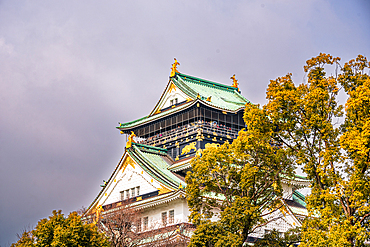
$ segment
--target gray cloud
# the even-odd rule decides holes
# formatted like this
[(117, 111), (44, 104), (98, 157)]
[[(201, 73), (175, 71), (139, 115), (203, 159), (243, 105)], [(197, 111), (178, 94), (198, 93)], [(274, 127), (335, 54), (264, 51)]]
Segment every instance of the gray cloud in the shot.
[(303, 65), (307, 59), (322, 52), (342, 57), (344, 62), (360, 53), (369, 56), (369, 5), (367, 1), (274, 1), (103, 1), (13, 1), (5, 0), (0, 2), (0, 217), (0, 246), (7, 246), (16, 240), (16, 234), (27, 226), (34, 226), (40, 218), (50, 216), (52, 209), (62, 209), (66, 213), (90, 204), (98, 192), (101, 181), (108, 178), (122, 155), (124, 139), (115, 128), (118, 122), (130, 121), (148, 114), (164, 90), (174, 56), (179, 60), (181, 72), (231, 85), (229, 77), (235, 73), (244, 95), (253, 102), (263, 104), (265, 100), (265, 91), (268, 81), (291, 71), (297, 84), (304, 80)]

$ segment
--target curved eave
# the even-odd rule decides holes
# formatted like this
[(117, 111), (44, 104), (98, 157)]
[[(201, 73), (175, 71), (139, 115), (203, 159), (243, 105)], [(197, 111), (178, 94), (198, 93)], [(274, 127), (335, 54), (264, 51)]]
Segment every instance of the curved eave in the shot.
[(191, 167), (191, 159), (194, 157), (192, 157), (188, 159), (183, 162), (176, 163), (172, 165), (167, 169), (174, 172), (176, 172), (181, 171), (187, 169)]
[(197, 102), (195, 101), (189, 101), (191, 102), (186, 102), (183, 104), (176, 107), (151, 116), (147, 116), (139, 119), (140, 120), (145, 120), (136, 125), (134, 123), (140, 121), (136, 120), (124, 124), (129, 124), (133, 123), (134, 124), (127, 127), (123, 126), (119, 126), (115, 128), (122, 130), (136, 128), (146, 124), (146, 123), (163, 118), (171, 114), (177, 113), (179, 111), (187, 109), (194, 105)]
[(282, 178), (282, 182), (287, 184), (294, 185), (300, 188), (302, 188), (310, 186), (311, 182), (311, 181), (307, 179), (303, 179), (300, 175), (299, 177), (295, 176), (294, 178), (288, 178), (286, 177)]
[(301, 221), (297, 218), (295, 213), (294, 213), (289, 205), (287, 205), (283, 200), (282, 202), (285, 208), (288, 212), (288, 213), (292, 218), (295, 222), (296, 223), (295, 227), (296, 226), (300, 227), (301, 225)]
[(139, 201), (133, 202), (132, 204), (128, 205), (134, 209), (143, 209), (153, 207), (158, 205), (165, 204), (178, 199), (184, 199), (186, 198), (186, 194), (183, 190), (179, 189), (178, 190), (170, 192), (147, 199)]

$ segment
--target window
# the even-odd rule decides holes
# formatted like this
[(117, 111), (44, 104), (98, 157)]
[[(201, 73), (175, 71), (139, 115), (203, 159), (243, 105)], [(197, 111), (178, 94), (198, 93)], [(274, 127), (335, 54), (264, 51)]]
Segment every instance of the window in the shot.
[(163, 226), (167, 225), (167, 212), (162, 212), (162, 222)]
[(173, 224), (174, 222), (174, 210), (170, 210), (169, 213), (169, 224)]
[(144, 217), (143, 220), (144, 221), (143, 228), (144, 232), (146, 230), (148, 230), (148, 217)]
[(178, 102), (178, 98), (176, 98), (171, 100), (170, 101), (170, 105), (172, 106), (177, 104)]
[(141, 226), (142, 222), (141, 224), (141, 219), (140, 217), (137, 221), (136, 228), (137, 232), (141, 232)]
[(132, 188), (121, 192), (121, 198), (122, 200), (132, 198), (139, 195), (140, 193), (140, 186), (138, 186), (133, 188)]

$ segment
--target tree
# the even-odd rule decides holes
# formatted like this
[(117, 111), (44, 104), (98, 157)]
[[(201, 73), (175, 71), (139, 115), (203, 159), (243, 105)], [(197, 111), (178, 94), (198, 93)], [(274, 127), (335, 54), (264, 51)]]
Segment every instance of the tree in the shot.
[(166, 223), (156, 223), (145, 221), (140, 210), (132, 208), (130, 205), (130, 201), (123, 201), (118, 208), (107, 207), (105, 212), (101, 206), (99, 213), (96, 212), (91, 215), (85, 215), (84, 220), (95, 224), (98, 229), (108, 237), (111, 247), (134, 247), (139, 246), (150, 247), (159, 246), (163, 247), (170, 246), (186, 246), (188, 242), (188, 237), (183, 234), (189, 229), (188, 224), (181, 224), (169, 225)]
[(107, 239), (103, 234), (99, 233), (96, 227), (92, 224), (85, 224), (81, 221), (81, 217), (75, 212), (70, 213), (66, 219), (59, 209), (59, 211), (53, 211), (53, 214), (47, 219), (41, 219), (34, 230), (29, 231), (25, 231), (20, 238), (17, 243), (13, 243), (11, 247), (21, 246), (19, 247), (25, 246), (29, 247), (36, 246), (73, 246), (108, 247), (109, 243)]
[[(275, 128), (270, 122), (268, 115), (259, 110), (258, 106), (252, 105), (247, 105), (244, 117), (248, 126), (250, 122), (261, 123), (261, 128), (248, 127), (248, 129), (240, 131), (237, 139), (230, 144), (226, 143), (218, 147), (210, 147), (204, 150), (201, 156), (195, 157), (192, 161), (192, 172), (188, 172), (186, 179), (187, 185), (186, 189), (188, 205), (191, 212), (190, 219), (197, 227), (191, 239), (190, 246), (241, 246), (247, 239), (249, 235), (259, 227), (267, 223), (265, 216), (272, 213), (281, 206), (282, 188), (281, 179), (294, 176), (292, 162), (283, 148), (271, 138)], [(211, 222), (213, 216), (219, 217), (219, 221)]]
[(117, 212), (108, 213), (98, 220), (97, 225), (101, 232), (104, 232), (107, 237), (108, 237), (112, 247), (134, 247), (139, 245), (140, 241), (139, 235), (141, 224), (139, 220), (138, 214), (140, 213), (130, 209), (125, 209)]
[(290, 247), (298, 244), (301, 242), (300, 233), (301, 230), (298, 228), (293, 228), (284, 233), (279, 232), (275, 229), (273, 230), (269, 233), (265, 234), (263, 238), (255, 242), (254, 247)]
[[(302, 246), (363, 246), (365, 240), (369, 239), (370, 195), (370, 76), (363, 71), (370, 66), (367, 59), (360, 55), (355, 59), (350, 61), (341, 67), (339, 63), (340, 59), (324, 54), (308, 60), (304, 69), (308, 73), (307, 82), (296, 86), (291, 79), (291, 74), (272, 80), (267, 89), (267, 98), (268, 102), (260, 111), (268, 115), (271, 122), (277, 129), (272, 135), (275, 141), (282, 144), (282, 148), (290, 153), (297, 166), (301, 166), (308, 177), (312, 182), (312, 191), (306, 200), (310, 216), (303, 224), (302, 239)], [(343, 112), (343, 106), (338, 103), (338, 95), (342, 86), (348, 97), (345, 107), (345, 116)], [(327, 76), (325, 70), (325, 65), (333, 65), (341, 69), (341, 73)], [(251, 128), (262, 128), (261, 124), (255, 123)]]
[[(302, 246), (363, 246), (365, 241), (370, 239), (369, 221), (370, 217), (370, 77), (365, 71), (369, 66), (367, 59), (361, 55), (341, 66), (338, 59), (326, 54), (321, 54), (307, 61), (304, 69), (307, 74), (307, 82), (295, 86), (291, 74), (270, 81), (267, 91), (267, 104), (261, 108), (247, 103), (244, 116), (248, 130), (240, 132), (239, 137), (231, 144), (225, 144), (220, 147), (204, 151), (203, 156), (193, 160), (193, 172), (187, 175), (188, 189), (188, 201), (191, 212), (191, 220), (201, 228), (192, 239), (193, 246), (199, 246), (201, 241), (194, 242), (203, 238), (210, 245), (218, 245), (222, 244), (240, 246), (254, 227), (263, 224), (263, 212), (276, 206), (281, 193), (279, 175), (289, 176), (292, 167), (301, 167), (312, 182), (311, 193), (306, 199), (309, 216), (304, 222), (302, 228)], [(341, 89), (348, 97), (345, 108), (338, 103), (338, 95)], [(335, 66), (334, 75), (327, 76), (325, 70), (328, 65)], [(212, 222), (208, 221), (218, 211), (220, 221)], [(269, 196), (272, 196), (271, 205), (267, 206)], [(217, 236), (223, 236), (224, 240), (220, 240)]]

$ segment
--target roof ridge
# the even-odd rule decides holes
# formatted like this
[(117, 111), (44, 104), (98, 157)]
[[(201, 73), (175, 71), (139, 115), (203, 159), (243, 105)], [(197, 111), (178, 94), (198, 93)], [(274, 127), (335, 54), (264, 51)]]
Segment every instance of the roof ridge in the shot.
[(191, 95), (188, 96), (196, 98), (197, 96), (197, 92), (196, 92), (191, 88), (187, 85), (186, 84), (182, 78), (180, 76), (180, 80), (184, 82), (180, 84), (178, 80), (174, 80), (173, 83), (181, 89), (181, 88), (185, 90), (186, 91)]
[(189, 79), (193, 80), (193, 82), (197, 83), (206, 84), (206, 86), (215, 87), (217, 87), (223, 90), (230, 91), (228, 90), (238, 91), (237, 88), (223, 84), (220, 83), (207, 80), (193, 76), (180, 73), (176, 73), (177, 75), (181, 77), (185, 77), (185, 79), (189, 78)]
[(160, 151), (167, 152), (167, 149), (153, 146), (139, 143), (132, 142), (132, 144), (136, 145), (137, 146), (146, 148), (151, 149), (157, 150)]

